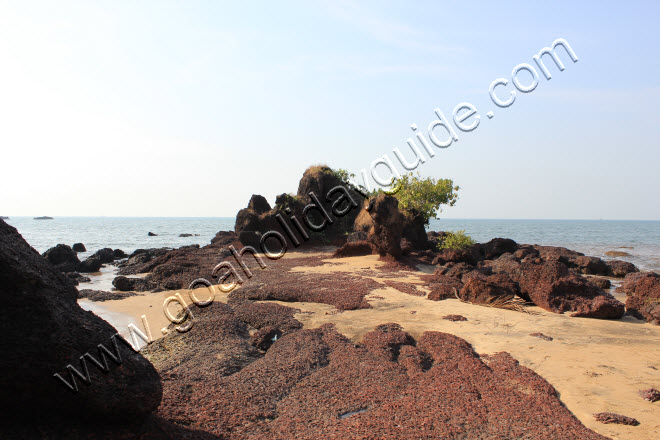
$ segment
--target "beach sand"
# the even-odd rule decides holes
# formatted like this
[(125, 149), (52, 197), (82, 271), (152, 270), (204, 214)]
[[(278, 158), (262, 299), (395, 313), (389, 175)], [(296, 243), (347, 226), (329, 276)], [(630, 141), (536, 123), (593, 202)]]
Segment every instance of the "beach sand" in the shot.
[[(367, 296), (372, 308), (340, 312), (330, 305), (311, 303), (278, 303), (301, 310), (296, 316), (308, 329), (328, 323), (334, 323), (340, 332), (357, 342), (377, 325), (395, 321), (416, 338), (426, 331), (439, 331), (454, 334), (470, 342), (478, 354), (490, 354), (501, 351), (507, 351), (522, 364), (538, 373), (556, 388), (562, 401), (586, 426), (601, 434), (616, 439), (654, 440), (660, 438), (660, 402), (651, 403), (638, 396), (638, 390), (660, 386), (660, 328), (628, 317), (618, 321), (608, 321), (553, 314), (535, 307), (529, 307), (530, 314), (463, 303), (456, 299), (433, 302), (421, 296), (413, 296), (384, 285)], [(160, 292), (93, 304), (80, 300), (89, 308), (128, 317), (139, 329), (143, 329), (141, 317), (145, 315), (154, 338), (158, 338), (169, 323), (163, 312), (163, 301), (176, 292)], [(310, 273), (348, 272), (381, 282), (386, 280), (412, 283), (425, 290), (419, 276), (424, 272), (387, 272), (387, 278), (378, 277), (378, 268), (384, 265), (376, 255), (366, 256), (324, 260), (329, 264), (312, 267), (297, 267), (292, 270)], [(612, 412), (636, 418), (640, 426), (607, 425), (594, 421), (593, 413)], [(469, 320), (455, 323), (441, 318), (447, 314), (458, 314)], [(208, 299), (209, 292), (199, 288), (196, 292), (200, 301)], [(548, 341), (529, 335), (538, 331), (555, 339)], [(214, 300), (227, 302), (227, 294), (218, 293)], [(192, 303), (186, 291), (180, 294), (186, 304)], [(179, 307), (171, 303), (170, 308), (175, 315)], [(119, 329), (124, 336), (128, 336), (127, 328)], [(301, 256), (291, 251), (290, 256)]]

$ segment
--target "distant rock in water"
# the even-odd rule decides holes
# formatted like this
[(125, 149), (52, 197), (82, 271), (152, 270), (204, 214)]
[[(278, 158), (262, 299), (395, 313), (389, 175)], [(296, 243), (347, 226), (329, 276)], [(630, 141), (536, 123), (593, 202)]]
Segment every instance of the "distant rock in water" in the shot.
[(53, 220), (53, 218), (51, 217), (46, 216), (42, 216), (40, 217), (35, 217), (34, 220)]
[(605, 252), (606, 257), (607, 256), (618, 257), (628, 257), (632, 255), (627, 252), (621, 251), (609, 251)]
[(148, 232), (148, 236), (152, 237), (157, 236), (158, 236), (158, 235), (152, 232)]
[(4, 220), (8, 220), (11, 218), (4, 216), (0, 216), (0, 219)]
[[(0, 292), (4, 313), (2, 323), (2, 348), (3, 358), (0, 364), (0, 404), (3, 432), (13, 424), (23, 428), (52, 422), (59, 425), (82, 420), (92, 424), (112, 422), (120, 425), (143, 420), (160, 405), (162, 394), (162, 386), (156, 369), (139, 353), (135, 352), (117, 337), (117, 330), (93, 313), (83, 310), (77, 303), (78, 293), (65, 276), (29, 246), (15, 229), (0, 220)], [(100, 360), (99, 344), (121, 358), (121, 366), (106, 355), (107, 369), (105, 374), (89, 357)], [(75, 380), (78, 392), (73, 392), (62, 382), (55, 377), (56, 372), (70, 384)], [(87, 385), (66, 366), (71, 365), (89, 380)], [(80, 435), (59, 438), (89, 438)], [(26, 436), (8, 436), (5, 438), (26, 438)], [(118, 343), (116, 351), (112, 341)]]
[(186, 233), (182, 233), (184, 234), (180, 234), (179, 237), (184, 238), (196, 236), (199, 236), (199, 234), (194, 234)]
[(73, 251), (76, 252), (86, 252), (86, 247), (81, 243), (75, 243), (72, 247)]

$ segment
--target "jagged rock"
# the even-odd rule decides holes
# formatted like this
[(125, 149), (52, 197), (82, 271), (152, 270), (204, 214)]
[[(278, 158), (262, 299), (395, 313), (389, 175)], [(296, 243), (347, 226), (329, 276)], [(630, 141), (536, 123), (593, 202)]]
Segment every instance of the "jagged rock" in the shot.
[(260, 195), (252, 195), (252, 196), (248, 204), (248, 208), (258, 215), (268, 212), (272, 209), (266, 198)]
[(490, 305), (504, 302), (513, 299), (518, 291), (518, 286), (507, 274), (501, 273), (487, 276), (478, 271), (473, 271), (463, 277), (463, 281), (464, 285), (459, 294), (461, 300), (476, 304)]
[(90, 256), (78, 265), (78, 269), (80, 272), (87, 273), (94, 273), (99, 272), (103, 264), (101, 260), (98, 256)]
[(634, 264), (627, 262), (619, 260), (611, 260), (606, 262), (608, 268), (607, 275), (615, 277), (624, 277), (630, 273), (636, 273), (640, 271)]
[(622, 317), (625, 311), (623, 305), (613, 297), (584, 278), (570, 272), (566, 265), (557, 260), (550, 260), (541, 264), (529, 262), (522, 262), (519, 272), (512, 278), (519, 284), (521, 291), (537, 305), (543, 309), (557, 313), (572, 312), (571, 316), (604, 319), (618, 319)]
[(575, 267), (580, 273), (592, 275), (607, 275), (609, 271), (608, 265), (604, 261), (599, 258), (595, 257), (582, 256), (578, 256), (570, 260), (569, 266)]
[(641, 319), (644, 319), (653, 324), (660, 325), (660, 275), (652, 272), (641, 274), (635, 274), (627, 275), (624, 281), (624, 290), (627, 295), (626, 306), (629, 313)]
[(368, 240), (374, 245), (375, 249), (381, 256), (390, 255), (396, 258), (402, 255), (400, 244), (402, 236), (403, 226), (403, 215), (399, 212), (398, 205), (398, 201), (395, 197), (384, 194), (380, 194), (376, 197), (371, 199), (367, 210), (373, 222), (368, 234)]
[(77, 253), (82, 252), (86, 252), (86, 248), (85, 248), (84, 244), (80, 243), (76, 243), (72, 246), (72, 250)]
[(102, 264), (112, 263), (115, 259), (115, 254), (113, 250), (109, 248), (104, 248), (97, 251), (88, 258), (98, 258)]
[(608, 279), (604, 278), (600, 278), (594, 277), (595, 278), (590, 278), (590, 281), (596, 285), (598, 287), (602, 289), (610, 289), (611, 287), (611, 281)]
[[(113, 327), (92, 313), (83, 310), (77, 304), (78, 292), (67, 281), (65, 276), (51, 265), (26, 243), (14, 228), (0, 220), (0, 293), (3, 305), (2, 346), (3, 360), (0, 364), (0, 411), (4, 420), (34, 426), (52, 420), (56, 421), (85, 419), (91, 422), (127, 424), (131, 420), (141, 420), (158, 407), (161, 400), (162, 390), (159, 376), (151, 364), (121, 341), (117, 342), (122, 365), (116, 364), (106, 356), (109, 372), (105, 375), (87, 359), (91, 383), (87, 387), (76, 377), (78, 392), (74, 393), (53, 376), (58, 372), (68, 383), (72, 381), (67, 370), (68, 363), (82, 371), (81, 358), (87, 352), (96, 359), (100, 358), (99, 343), (114, 352), (112, 338), (117, 332)], [(3, 432), (9, 422), (3, 422)], [(39, 417), (33, 416), (38, 408)]]
[(65, 273), (70, 272), (74, 272), (78, 270), (80, 263), (76, 253), (67, 245), (63, 244), (59, 244), (54, 247), (47, 250), (43, 255), (44, 258), (61, 271)]
[(426, 226), (426, 221), (422, 213), (413, 208), (408, 210), (402, 210), (403, 218), (403, 233), (402, 231), (403, 238), (410, 242), (411, 246), (411, 250), (421, 250), (430, 249), (432, 246), (432, 242), (430, 242), (425, 228)]

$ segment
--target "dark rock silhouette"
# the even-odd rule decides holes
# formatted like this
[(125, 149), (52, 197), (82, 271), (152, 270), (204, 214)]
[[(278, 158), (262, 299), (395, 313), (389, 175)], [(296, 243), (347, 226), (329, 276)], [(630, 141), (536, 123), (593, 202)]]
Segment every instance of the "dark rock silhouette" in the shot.
[(640, 271), (634, 264), (627, 262), (619, 260), (611, 260), (606, 262), (608, 269), (608, 275), (621, 278), (625, 276), (630, 273), (636, 273)]
[(43, 255), (44, 258), (62, 272), (74, 272), (79, 269), (80, 261), (72, 248), (64, 244), (59, 244), (54, 247), (47, 250)]
[(72, 250), (75, 252), (86, 252), (86, 248), (83, 243), (76, 243), (72, 246)]
[[(102, 344), (113, 352), (111, 337), (117, 333), (114, 328), (91, 312), (84, 311), (77, 304), (78, 292), (66, 279), (64, 275), (26, 243), (14, 228), (0, 220), (0, 294), (3, 298), (2, 343), (3, 360), (0, 364), (0, 411), (2, 417), (15, 423), (34, 425), (52, 420), (84, 420), (100, 422), (115, 421), (119, 423), (143, 419), (159, 406), (162, 390), (158, 374), (148, 361), (120, 341), (118, 345), (122, 363), (118, 366), (108, 358), (109, 372), (104, 374), (88, 360), (91, 385), (78, 384), (79, 392), (74, 394), (52, 375), (58, 373), (70, 381), (66, 367), (69, 363), (81, 371), (81, 356), (88, 352), (97, 359), (100, 355), (97, 346)], [(35, 408), (40, 416), (35, 418)]]
[(403, 217), (398, 208), (398, 201), (395, 197), (384, 194), (380, 194), (376, 197), (371, 199), (367, 209), (368, 213), (371, 218), (373, 223), (368, 233), (368, 241), (373, 244), (375, 249), (381, 256), (390, 255), (396, 258), (402, 255), (400, 244), (403, 230)]
[(148, 233), (147, 235), (151, 237), (158, 236), (158, 235), (152, 232), (148, 232)]
[(267, 212), (272, 209), (266, 198), (260, 195), (252, 195), (247, 208), (248, 209), (252, 210), (255, 214), (259, 215)]

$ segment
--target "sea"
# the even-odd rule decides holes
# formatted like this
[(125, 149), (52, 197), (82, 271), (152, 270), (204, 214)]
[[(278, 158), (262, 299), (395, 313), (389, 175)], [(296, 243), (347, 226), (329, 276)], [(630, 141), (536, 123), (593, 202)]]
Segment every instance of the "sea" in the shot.
[[(441, 219), (431, 221), (428, 229), (438, 231), (453, 231), (462, 230), (479, 242), (484, 242), (496, 237), (510, 238), (520, 243), (561, 246), (590, 255), (607, 259), (606, 251), (622, 251), (631, 255), (626, 257), (616, 257), (633, 263), (643, 270), (660, 270), (660, 221), (575, 220)], [(35, 220), (31, 217), (12, 217), (6, 222), (16, 228), (28, 242), (41, 253), (61, 242), (70, 245), (80, 242), (86, 246), (87, 252), (78, 255), (82, 259), (101, 248), (121, 249), (128, 253), (140, 248), (179, 247), (193, 244), (206, 245), (220, 230), (233, 230), (235, 221), (233, 217), (198, 218), (178, 217), (57, 217), (52, 220)], [(180, 237), (181, 234), (192, 234), (192, 237)], [(157, 236), (148, 236), (149, 231)]]

